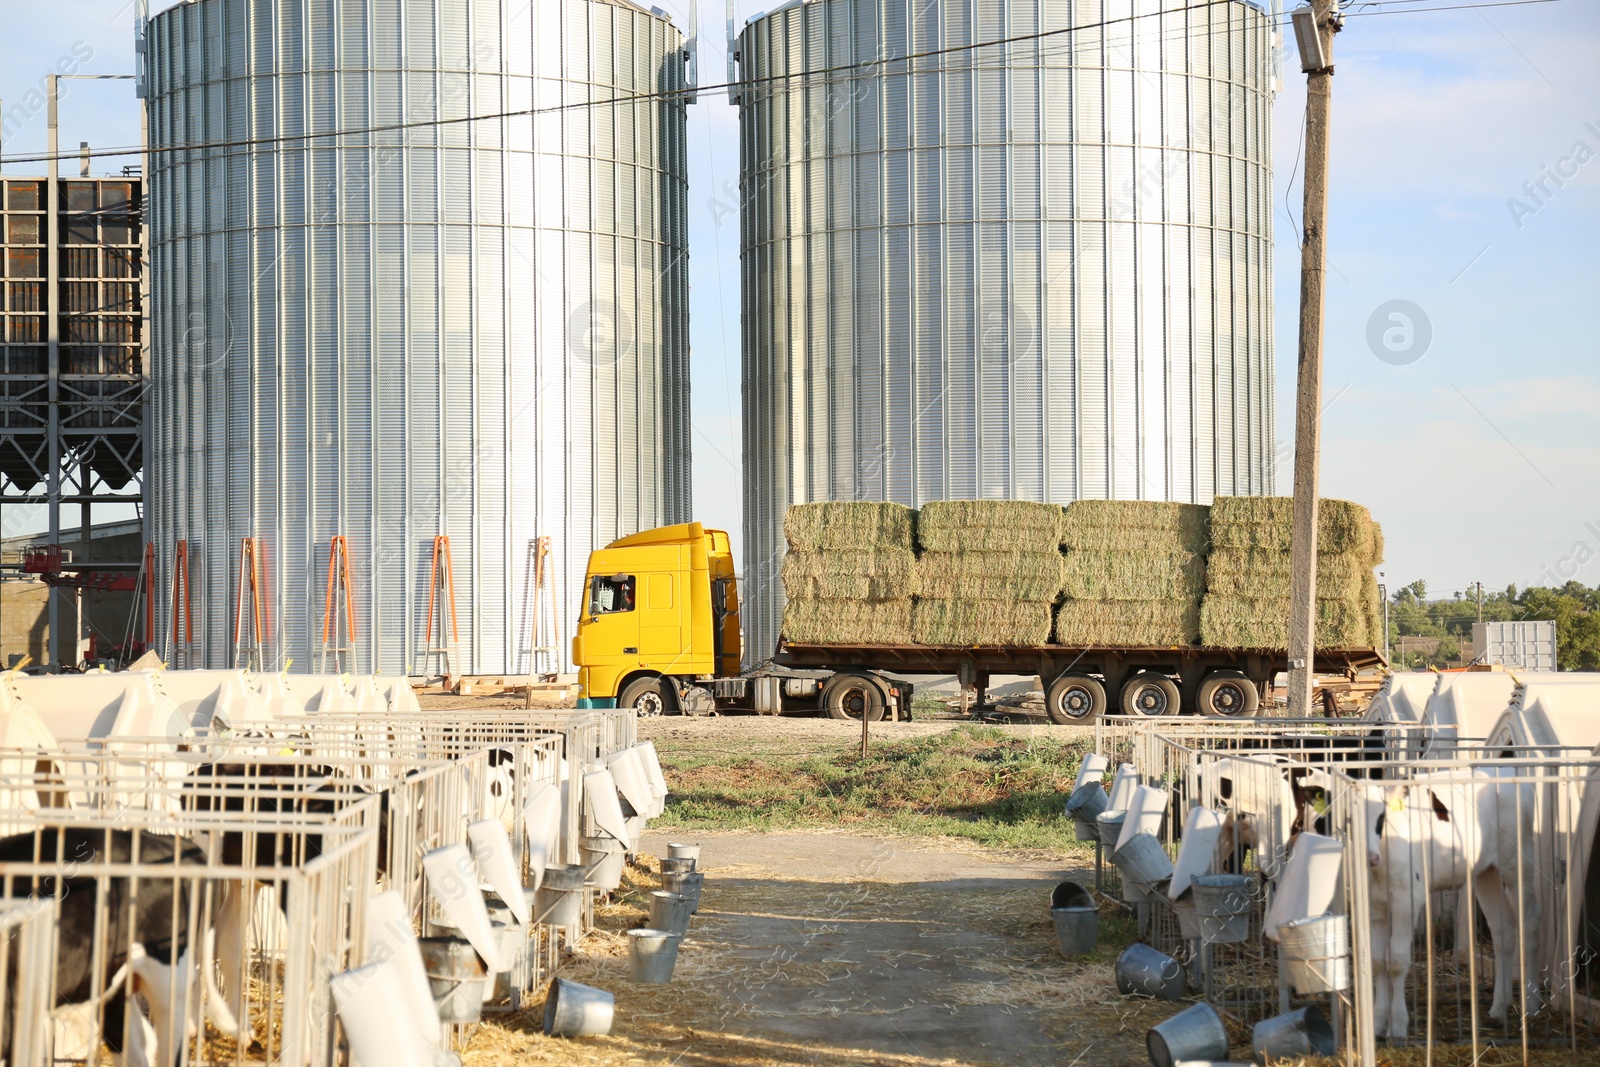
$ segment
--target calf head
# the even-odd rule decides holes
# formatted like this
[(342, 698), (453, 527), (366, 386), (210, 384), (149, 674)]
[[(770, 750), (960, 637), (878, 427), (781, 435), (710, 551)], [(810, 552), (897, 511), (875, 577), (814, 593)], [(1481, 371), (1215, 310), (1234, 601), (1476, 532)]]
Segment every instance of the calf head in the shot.
[[(1426, 823), (1420, 823), (1418, 818), (1426, 816), (1440, 823), (1452, 822), (1449, 808), (1433, 790), (1404, 785), (1393, 785), (1385, 787), (1369, 787), (1366, 796), (1366, 820), (1369, 866), (1376, 868), (1381, 863), (1385, 842), (1408, 842), (1431, 829)], [(1425, 793), (1426, 803), (1419, 807), (1418, 802), (1420, 793)]]

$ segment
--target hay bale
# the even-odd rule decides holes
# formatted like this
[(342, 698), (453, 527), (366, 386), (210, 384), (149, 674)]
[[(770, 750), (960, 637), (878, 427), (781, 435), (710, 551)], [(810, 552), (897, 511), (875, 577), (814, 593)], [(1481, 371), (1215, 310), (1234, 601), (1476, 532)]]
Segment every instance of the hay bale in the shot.
[(782, 622), (782, 635), (787, 642), (803, 644), (835, 644), (844, 645), (867, 644), (903, 645), (910, 642), (912, 629), (912, 600), (907, 597), (895, 600), (867, 601), (804, 599), (790, 600), (785, 607)]
[(1062, 545), (1070, 550), (1106, 550), (1139, 551), (1147, 549), (1184, 549), (1202, 553), (1208, 543), (1209, 508), (1199, 505), (1153, 501), (1082, 500), (1067, 505), (1062, 524)]
[[(1206, 590), (1215, 594), (1266, 599), (1287, 598), (1291, 595), (1292, 570), (1290, 553), (1275, 549), (1218, 547), (1213, 549), (1207, 561)], [(1317, 568), (1318, 599), (1358, 599), (1362, 594), (1364, 577), (1371, 577), (1371, 570), (1365, 558), (1347, 553), (1319, 553)]]
[(914, 591), (916, 556), (907, 549), (869, 549), (871, 550), (791, 551), (785, 555), (780, 573), (786, 594), (790, 599), (800, 598), (871, 601), (901, 599), (911, 596)]
[(912, 637), (918, 644), (948, 646), (1039, 646), (1049, 642), (1052, 623), (1052, 611), (1050, 602), (999, 600), (979, 600), (922, 598), (915, 601), (912, 613)]
[[(1201, 638), (1206, 646), (1270, 650), (1285, 650), (1288, 643), (1289, 598), (1238, 597), (1212, 594), (1204, 598), (1201, 613)], [(1368, 611), (1358, 600), (1318, 600), (1317, 647), (1324, 649), (1356, 648), (1369, 646)]]
[(1054, 602), (1061, 589), (1063, 560), (1058, 550), (1041, 552), (1020, 550), (988, 552), (925, 552), (916, 562), (916, 595), (939, 599), (956, 598), (967, 600), (1008, 600)]
[[(1210, 521), (1211, 544), (1216, 547), (1290, 550), (1292, 538), (1292, 497), (1217, 497), (1211, 506)], [(1319, 501), (1318, 531), (1319, 553), (1351, 552), (1369, 559), (1377, 543), (1377, 525), (1364, 507), (1347, 501), (1324, 499)]]
[(1385, 628), (1383, 621), (1383, 605), (1375, 576), (1369, 568), (1364, 575), (1361, 600), (1366, 615), (1368, 642), (1372, 647), (1381, 648), (1384, 642)]
[(1063, 510), (1059, 505), (1010, 500), (967, 500), (963, 501), (937, 501), (926, 504), (918, 514), (916, 534), (919, 546), (926, 551), (945, 552), (983, 551), (1053, 551), (1058, 548)]
[(784, 518), (784, 533), (790, 548), (796, 550), (858, 550), (878, 548), (898, 548), (908, 550), (914, 549), (915, 512), (903, 505), (887, 502), (848, 501), (798, 504), (789, 507)]
[(1066, 600), (1059, 606), (1056, 617), (1055, 640), (1057, 644), (1071, 646), (1170, 647), (1198, 643), (1200, 636), (1200, 602), (1195, 599), (1160, 599), (1156, 600)]
[(1070, 552), (1064, 558), (1062, 590), (1066, 598), (1075, 600), (1140, 601), (1183, 600), (1197, 602), (1206, 590), (1207, 563), (1203, 554), (1183, 549), (1163, 551), (1124, 552), (1120, 551)]

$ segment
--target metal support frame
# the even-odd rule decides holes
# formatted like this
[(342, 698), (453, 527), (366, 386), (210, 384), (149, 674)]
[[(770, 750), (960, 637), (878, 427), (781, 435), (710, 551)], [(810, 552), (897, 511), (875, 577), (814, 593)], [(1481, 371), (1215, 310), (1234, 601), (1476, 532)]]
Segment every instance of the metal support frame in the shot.
[[(241, 539), (236, 607), (233, 631), (233, 665), (235, 669), (266, 670), (264, 645), (265, 635), (260, 556), (260, 538), (246, 537)], [(251, 624), (249, 642), (243, 640), (246, 620)]]
[[(441, 657), (441, 673), (449, 686), (456, 665), (460, 663), (458, 648), (459, 632), (450, 540), (447, 535), (439, 535), (434, 538), (430, 569), (427, 616), (425, 624), (424, 659), (424, 674), (428, 658), (434, 656)], [(433, 628), (437, 617), (441, 640), (437, 647), (432, 642)]]
[[(532, 687), (540, 671), (541, 653), (548, 657), (546, 664), (554, 674), (560, 672), (562, 647), (559, 600), (556, 584), (557, 574), (553, 552), (553, 538), (546, 535), (529, 540), (527, 548), (524, 588), (522, 630), (527, 642), (519, 654), (527, 655), (527, 706), (532, 707)], [(548, 609), (551, 639), (548, 644), (541, 644), (541, 618)]]
[[(330, 652), (334, 658), (335, 674), (353, 668), (353, 658), (356, 635), (356, 623), (353, 600), (353, 589), (347, 539), (342, 535), (336, 535), (331, 538), (325, 599), (324, 621), (318, 673), (328, 673), (327, 663)], [(329, 644), (338, 641), (342, 621), (348, 644)], [(343, 598), (343, 613), (340, 612), (340, 594)]]
[(173, 565), (172, 594), (172, 643), (169, 654), (169, 664), (174, 668), (193, 667), (193, 626), (188, 541), (180, 538), (176, 543)]

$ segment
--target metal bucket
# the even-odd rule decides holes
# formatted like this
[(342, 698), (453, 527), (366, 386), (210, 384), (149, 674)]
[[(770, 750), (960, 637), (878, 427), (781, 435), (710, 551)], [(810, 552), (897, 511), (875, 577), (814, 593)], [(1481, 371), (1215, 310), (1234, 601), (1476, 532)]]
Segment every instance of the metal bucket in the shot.
[(536, 922), (555, 927), (575, 927), (581, 922), (583, 891), (586, 875), (584, 867), (572, 865), (557, 865), (546, 868), (544, 877), (536, 898), (534, 917)]
[(580, 848), (583, 866), (590, 871), (590, 884), (602, 892), (612, 892), (620, 886), (625, 862), (625, 850), (621, 843), (609, 837), (583, 837)]
[(1331, 1026), (1322, 1011), (1314, 1004), (1303, 1008), (1256, 1023), (1252, 1033), (1252, 1044), (1256, 1061), (1264, 1064), (1276, 1059), (1294, 1060), (1311, 1056), (1334, 1056), (1337, 1051), (1337, 1040)]
[(698, 912), (704, 881), (704, 874), (697, 872), (683, 872), (671, 874), (662, 874), (662, 887), (665, 892), (682, 894), (689, 901), (691, 913)]
[(669, 843), (667, 847), (667, 858), (674, 859), (686, 858), (695, 861), (696, 869), (700, 858), (701, 846), (697, 843)]
[(1201, 939), (1208, 944), (1227, 944), (1244, 942), (1248, 936), (1253, 876), (1241, 874), (1212, 874), (1196, 876), (1192, 880), (1194, 901), (1201, 930)]
[(1133, 995), (1165, 1000), (1180, 1000), (1186, 991), (1185, 975), (1181, 965), (1174, 959), (1142, 942), (1135, 942), (1128, 947), (1117, 960), (1115, 970), (1118, 992), (1125, 996)]
[(634, 929), (628, 931), (630, 943), (630, 977), (633, 982), (644, 984), (665, 984), (670, 982), (675, 967), (681, 935), (667, 931), (652, 929)]
[(1147, 1048), (1153, 1067), (1174, 1067), (1178, 1062), (1198, 1060), (1221, 1060), (1228, 1056), (1229, 1042), (1222, 1018), (1209, 1003), (1201, 1002), (1166, 1020), (1147, 1032)]
[(686, 857), (668, 857), (660, 861), (660, 871), (662, 875), (681, 873), (689, 873), (695, 870), (696, 861)]
[(1278, 928), (1281, 950), (1289, 978), (1298, 994), (1311, 995), (1341, 991), (1349, 988), (1351, 983), (1349, 926), (1347, 915), (1320, 916), (1282, 924)]
[(454, 937), (426, 937), (417, 939), (426, 972), (441, 1021), (448, 1024), (472, 1023), (480, 1020), (488, 971), (486, 964), (466, 939)]
[(1185, 940), (1200, 940), (1202, 936), (1200, 924), (1191, 890), (1186, 890), (1178, 899), (1169, 903), (1177, 918), (1181, 938)]
[(558, 977), (552, 980), (546, 998), (543, 1016), (543, 1031), (546, 1036), (570, 1037), (603, 1036), (609, 1033), (614, 1017), (614, 998), (611, 993)]
[(1078, 840), (1083, 841), (1097, 840), (1095, 821), (1107, 808), (1110, 798), (1099, 781), (1091, 781), (1077, 788), (1068, 799), (1065, 806), (1065, 814), (1074, 820)]
[(1091, 894), (1076, 882), (1064, 881), (1055, 886), (1051, 900), (1051, 914), (1054, 922), (1058, 947), (1063, 956), (1070, 956), (1093, 952), (1097, 944), (1098, 909)]
[(659, 891), (650, 894), (650, 928), (681, 935), (686, 934), (692, 912), (689, 901), (681, 894)]
[(1174, 870), (1171, 859), (1155, 834), (1145, 831), (1137, 832), (1122, 848), (1114, 851), (1111, 858), (1126, 879), (1147, 887), (1172, 877)]
[(1107, 849), (1114, 850), (1127, 814), (1126, 810), (1115, 812), (1103, 812), (1095, 818), (1097, 836), (1105, 845)]

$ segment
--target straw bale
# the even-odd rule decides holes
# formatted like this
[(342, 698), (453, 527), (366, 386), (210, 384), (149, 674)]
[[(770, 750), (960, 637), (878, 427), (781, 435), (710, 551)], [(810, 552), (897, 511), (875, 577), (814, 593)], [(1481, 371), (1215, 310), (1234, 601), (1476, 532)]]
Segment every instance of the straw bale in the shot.
[(1057, 644), (1075, 646), (1167, 647), (1195, 644), (1200, 638), (1200, 603), (1198, 599), (1162, 599), (1154, 600), (1066, 600), (1057, 610), (1055, 638)]
[(905, 549), (884, 548), (867, 550), (793, 551), (786, 554), (780, 572), (786, 595), (790, 598), (869, 600), (888, 600), (904, 598), (912, 594), (916, 562), (915, 554)]
[(920, 599), (915, 602), (912, 613), (912, 636), (917, 643), (929, 645), (988, 646), (1037, 646), (1049, 643), (1053, 613), (1050, 603), (1037, 601)]
[(1203, 555), (1183, 548), (1164, 552), (1074, 551), (1066, 554), (1063, 570), (1063, 591), (1066, 598), (1082, 600), (1122, 600), (1137, 601), (1188, 600), (1197, 602), (1206, 589), (1207, 562)]
[(1365, 572), (1362, 586), (1361, 601), (1365, 613), (1369, 642), (1374, 647), (1382, 647), (1384, 640), (1385, 632), (1382, 601), (1375, 575), (1369, 570)]
[(915, 512), (902, 505), (888, 502), (848, 501), (790, 505), (785, 515), (784, 532), (790, 548), (800, 550), (895, 548), (910, 550), (914, 547)]
[(782, 623), (782, 635), (787, 641), (803, 644), (881, 644), (902, 645), (910, 642), (912, 634), (912, 601), (908, 596), (900, 599), (875, 601), (851, 600), (824, 600), (805, 598), (790, 600), (785, 607)]
[[(1186, 549), (1197, 552), (1203, 551), (1209, 539), (1209, 508), (1205, 506), (1157, 501), (1081, 500), (1067, 505), (1062, 528), (1062, 544), (1069, 549), (1095, 550), (1120, 547), (1130, 551), (1148, 548)], [(1137, 538), (1137, 543), (1124, 542), (1123, 535), (1131, 533)]]
[[(1207, 562), (1207, 591), (1222, 595), (1262, 598), (1288, 598), (1291, 594), (1292, 569), (1290, 553), (1281, 549), (1218, 547), (1211, 552)], [(1362, 594), (1364, 577), (1371, 578), (1371, 570), (1364, 557), (1346, 553), (1319, 553), (1317, 570), (1318, 598), (1323, 599), (1358, 599)]]
[(1063, 509), (1058, 505), (1012, 500), (960, 500), (929, 502), (919, 512), (916, 532), (919, 545), (924, 550), (942, 552), (982, 551), (1053, 551), (1059, 546)]
[[(1206, 646), (1281, 650), (1287, 648), (1290, 602), (1288, 598), (1250, 598), (1211, 594), (1203, 600), (1201, 616), (1201, 637)], [(1326, 649), (1366, 647), (1369, 643), (1368, 611), (1359, 600), (1318, 600), (1317, 646)]]
[[(1211, 506), (1210, 531), (1212, 544), (1216, 547), (1290, 549), (1292, 537), (1292, 497), (1217, 497)], [(1318, 539), (1320, 552), (1353, 552), (1369, 559), (1377, 543), (1377, 527), (1366, 508), (1347, 501), (1324, 499), (1319, 501)]]
[(916, 566), (916, 595), (938, 598), (958, 597), (965, 600), (1054, 601), (1061, 590), (1063, 561), (1060, 552), (1053, 548), (1049, 551), (1033, 552), (1019, 550), (991, 552), (926, 552), (918, 558)]

